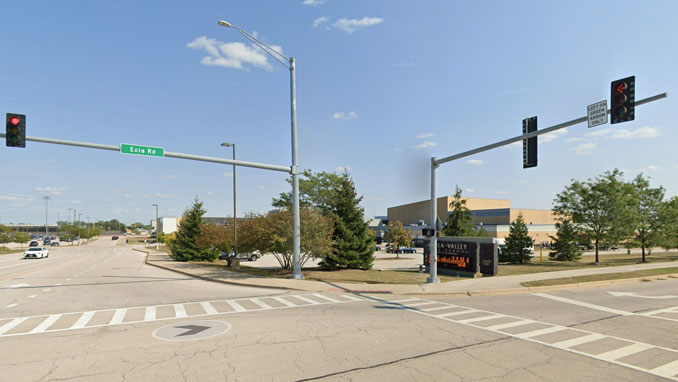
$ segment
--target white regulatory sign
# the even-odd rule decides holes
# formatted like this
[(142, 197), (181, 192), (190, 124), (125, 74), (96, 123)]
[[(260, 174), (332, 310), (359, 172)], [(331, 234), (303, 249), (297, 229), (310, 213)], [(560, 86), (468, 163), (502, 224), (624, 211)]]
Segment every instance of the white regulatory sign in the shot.
[(588, 129), (596, 126), (605, 124), (608, 122), (607, 113), (607, 99), (587, 106), (588, 124)]

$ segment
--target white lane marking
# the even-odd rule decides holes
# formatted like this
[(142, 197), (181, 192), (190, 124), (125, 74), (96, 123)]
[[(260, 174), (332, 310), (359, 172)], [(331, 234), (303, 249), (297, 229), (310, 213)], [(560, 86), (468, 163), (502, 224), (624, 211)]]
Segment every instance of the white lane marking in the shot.
[(18, 317), (20, 318), (16, 318), (2, 326), (0, 326), (0, 335), (1, 335), (12, 329), (20, 324), (28, 318), (29, 317)]
[(669, 307), (667, 308), (659, 309), (657, 310), (640, 313), (638, 314), (642, 315), (646, 315), (648, 316), (656, 314), (665, 313), (670, 313), (678, 311), (678, 307)]
[(280, 297), (274, 296), (276, 297), (271, 297), (275, 300), (289, 307), (294, 307), (298, 306), (298, 305), (286, 300), (281, 297)]
[(414, 307), (426, 305), (432, 305), (437, 303), (433, 301), (434, 302), (423, 302), (412, 304), (407, 304), (409, 308), (410, 307)]
[(63, 315), (61, 314), (54, 314), (49, 316), (43, 321), (43, 322), (36, 327), (32, 329), (29, 333), (39, 333), (43, 332), (47, 329)]
[(605, 338), (605, 336), (597, 333), (592, 333), (594, 334), (590, 334), (558, 342), (551, 345), (561, 348), (569, 348), (590, 342), (592, 342), (600, 339)]
[(333, 303), (338, 303), (342, 301), (336, 299), (325, 296), (318, 293), (313, 294), (314, 297), (317, 297)]
[(480, 312), (479, 310), (473, 309), (464, 309), (466, 310), (451, 312), (439, 314), (435, 314), (434, 316), (440, 318), (445, 318), (453, 316), (462, 315), (472, 313)]
[(484, 316), (466, 319), (460, 320), (457, 322), (464, 323), (470, 323), (488, 320), (496, 319), (506, 317), (505, 315), (501, 314), (494, 314), (492, 315)]
[(259, 300), (258, 298), (251, 298), (250, 300), (254, 303), (260, 307), (264, 309), (272, 309), (272, 307), (264, 302)]
[(71, 278), (67, 278), (66, 281), (71, 281), (72, 279)]
[(655, 368), (651, 370), (652, 372), (665, 377), (673, 379), (678, 380), (678, 378), (670, 378), (678, 375), (678, 360), (671, 362), (661, 366)]
[(34, 298), (38, 296), (39, 295), (32, 295), (28, 296), (28, 298)]
[(10, 304), (5, 307), (7, 308), (12, 308), (18, 306), (18, 303), (12, 303), (14, 304)]
[(551, 295), (543, 293), (533, 293), (533, 295), (557, 301), (580, 306), (592, 309), (606, 312), (614, 314), (627, 316), (630, 315), (634, 315), (634, 313), (605, 307), (597, 305), (565, 298)]
[(50, 288), (45, 288), (41, 291), (46, 292), (47, 292), (51, 290)]
[(644, 351), (652, 348), (652, 346), (647, 344), (631, 344), (631, 345), (621, 348), (613, 350), (597, 355), (600, 358), (606, 360), (615, 360), (621, 358)]
[(208, 302), (201, 302), (200, 304), (203, 308), (207, 314), (217, 314), (217, 310)]
[(394, 304), (399, 304), (412, 301), (418, 301), (421, 299), (415, 298), (408, 298), (410, 299), (393, 300), (388, 302)]
[(455, 305), (444, 305), (446, 306), (431, 307), (433, 308), (418, 309), (421, 310), (423, 312), (428, 312), (442, 310), (448, 309), (456, 307)]
[(83, 313), (79, 319), (71, 326), (71, 329), (75, 329), (84, 328), (94, 315), (95, 315), (96, 311), (90, 311)]
[(225, 300), (225, 302), (229, 304), (236, 312), (242, 312), (246, 311), (246, 309), (236, 302), (232, 300)]
[(154, 321), (156, 318), (156, 306), (149, 306), (145, 308), (144, 321)]
[(114, 314), (109, 323), (109, 325), (114, 325), (122, 323), (126, 314), (128, 309), (124, 308), (122, 309), (116, 309), (115, 313)]
[(309, 299), (305, 297), (298, 295), (294, 297), (302, 301), (306, 302), (310, 304), (315, 305), (321, 304), (321, 303), (311, 299)]
[(527, 319), (522, 319), (517, 321), (501, 324), (486, 327), (486, 329), (493, 331), (498, 331), (509, 328), (525, 325), (535, 323), (535, 321)]
[(6, 285), (5, 289), (13, 289), (20, 288), (28, 286), (30, 286), (30, 284), (15, 284), (7, 286)]
[(56, 286), (60, 286), (63, 284), (61, 283), (57, 283)]
[(611, 295), (616, 297), (620, 297), (624, 296), (641, 298), (652, 299), (669, 299), (678, 298), (678, 296), (674, 295), (664, 295), (656, 296), (640, 295), (633, 292), (616, 292), (608, 291), (607, 293)]
[[(624, 357), (624, 353), (635, 354), (640, 349), (656, 349), (678, 355), (678, 350), (639, 342), (634, 340), (596, 333), (574, 328), (507, 315), (502, 315), (515, 320), (516, 327), (520, 323), (536, 323), (549, 326), (549, 328), (514, 334), (500, 331), (492, 328), (501, 328), (504, 324), (487, 327), (483, 327), (473, 323), (464, 323), (448, 318), (414, 309), (407, 309), (407, 305), (402, 305), (403, 310), (461, 324), (483, 330), (491, 331), (498, 334), (523, 340), (566, 351), (628, 368), (678, 381), (678, 360), (670, 362), (650, 370), (642, 367), (620, 361), (619, 359)], [(587, 342), (595, 338), (606, 339), (613, 339), (629, 345), (621, 346), (614, 350), (603, 353), (609, 359), (604, 359), (596, 355), (568, 347), (563, 347), (558, 345), (574, 346), (574, 340), (570, 340), (553, 343), (546, 342), (535, 337), (545, 334), (558, 332), (567, 330), (583, 334), (578, 338), (581, 343), (585, 337)], [(466, 309), (466, 312), (473, 310), (491, 315), (498, 313), (470, 308), (456, 305), (455, 307)], [(376, 297), (372, 298), (392, 306), (393, 302)]]
[(183, 305), (184, 304), (175, 304), (173, 305), (174, 309), (176, 318), (182, 318), (187, 317), (187, 314)]
[(513, 335), (520, 338), (527, 338), (536, 337), (541, 335), (548, 334), (560, 331), (567, 330), (567, 328), (565, 327), (553, 326), (553, 327), (535, 330), (532, 331), (515, 334)]

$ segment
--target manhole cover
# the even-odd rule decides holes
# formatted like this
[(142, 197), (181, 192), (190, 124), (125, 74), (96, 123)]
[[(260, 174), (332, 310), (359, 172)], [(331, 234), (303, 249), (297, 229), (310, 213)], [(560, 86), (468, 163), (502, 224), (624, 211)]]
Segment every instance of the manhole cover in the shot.
[(153, 333), (154, 337), (162, 340), (179, 341), (197, 340), (216, 336), (226, 332), (231, 329), (231, 325), (226, 322), (209, 320), (211, 321), (191, 321), (176, 323), (158, 328)]

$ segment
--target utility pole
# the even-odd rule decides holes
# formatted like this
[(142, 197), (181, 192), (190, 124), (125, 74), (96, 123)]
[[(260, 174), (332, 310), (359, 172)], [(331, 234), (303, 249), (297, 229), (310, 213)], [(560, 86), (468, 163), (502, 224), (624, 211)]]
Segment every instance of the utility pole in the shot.
[(44, 201), (45, 200), (46, 205), (46, 209), (45, 226), (45, 238), (49, 237), (48, 236), (48, 226), (47, 228), (48, 220), (48, 200), (52, 199), (49, 197), (51, 196), (43, 196)]

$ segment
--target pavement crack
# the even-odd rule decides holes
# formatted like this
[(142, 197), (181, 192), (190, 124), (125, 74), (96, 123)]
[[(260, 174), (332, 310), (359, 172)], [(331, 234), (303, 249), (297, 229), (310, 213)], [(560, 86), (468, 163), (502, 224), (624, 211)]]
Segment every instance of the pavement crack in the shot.
[(345, 376), (346, 374), (358, 371), (369, 370), (396, 364), (407, 361), (414, 360), (448, 352), (451, 352), (468, 349), (473, 347), (496, 343), (508, 340), (507, 337), (497, 339), (460, 346), (447, 348), (431, 352), (416, 355), (408, 357), (401, 358), (387, 362), (372, 365), (363, 367), (359, 367), (327, 374), (320, 376), (296, 380), (299, 382), (314, 381), (337, 376)]

